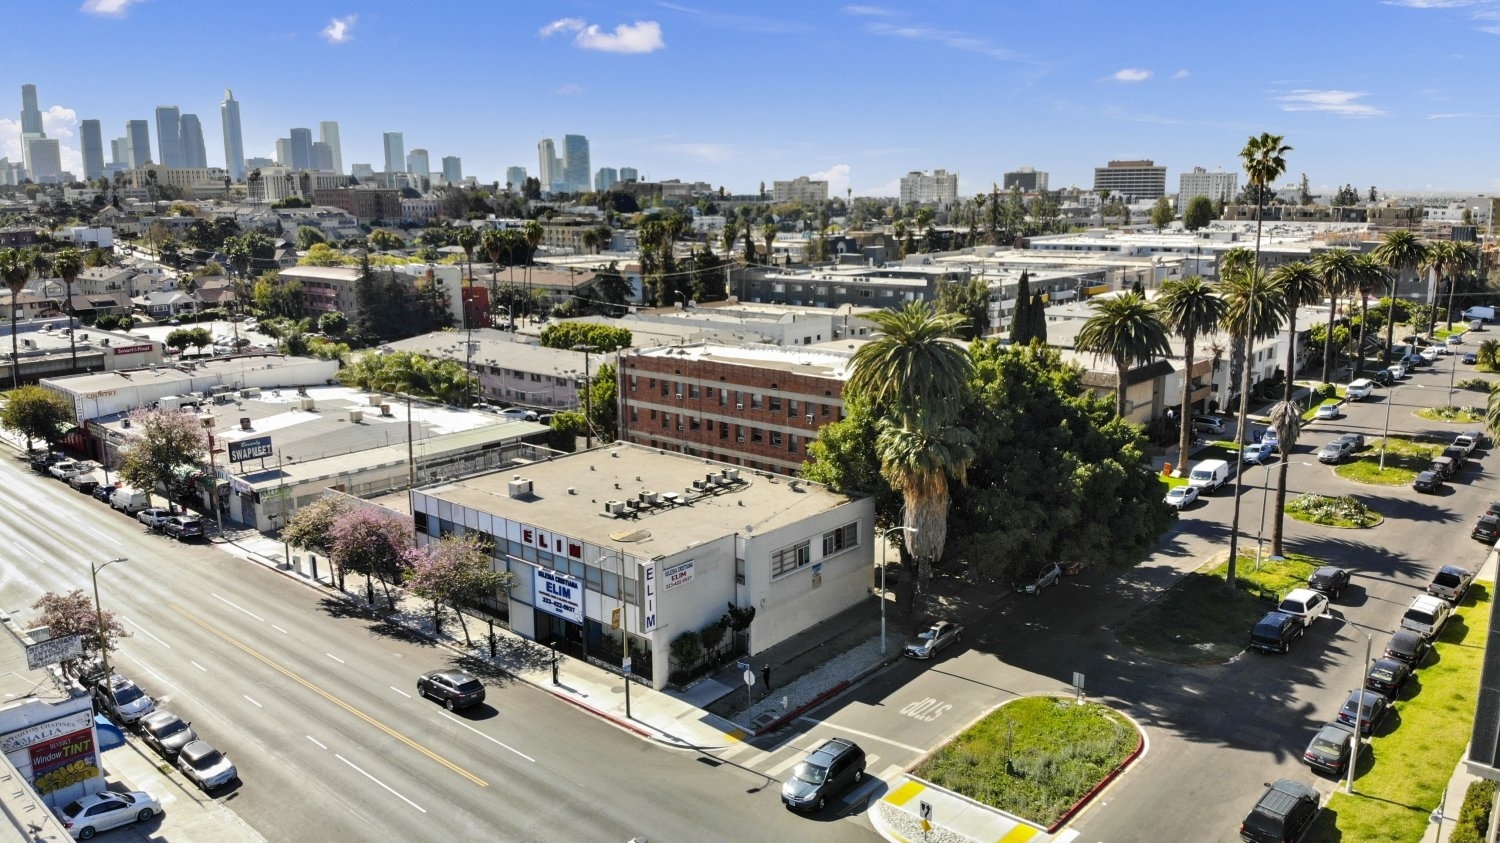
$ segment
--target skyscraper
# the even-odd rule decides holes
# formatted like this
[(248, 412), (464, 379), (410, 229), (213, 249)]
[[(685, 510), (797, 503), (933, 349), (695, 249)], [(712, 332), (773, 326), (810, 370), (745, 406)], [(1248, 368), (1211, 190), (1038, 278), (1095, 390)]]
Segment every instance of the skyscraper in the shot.
[(506, 183), (511, 191), (520, 192), (527, 178), (527, 173), (525, 167), (513, 166), (506, 169)]
[(307, 128), (293, 128), (290, 132), (291, 154), (291, 167), (298, 170), (308, 170), (313, 168), (312, 151), (312, 137), (311, 130)]
[(233, 99), (232, 90), (226, 89), (225, 98), (221, 105), (221, 114), (226, 162), (225, 167), (235, 181), (243, 181), (245, 176), (245, 159), (242, 136), (239, 103)]
[(21, 129), (22, 134), (33, 134), (45, 137), (42, 116), (39, 109), (36, 88), (35, 84), (22, 84), (21, 89), (22, 96)]
[(127, 162), (132, 169), (140, 168), (152, 162), (149, 125), (148, 121), (144, 120), (127, 120), (125, 136), (128, 156)]
[(385, 173), (392, 174), (403, 172), (406, 164), (403, 135), (399, 132), (388, 132), (383, 134), (384, 158)]
[(420, 179), (426, 179), (430, 177), (430, 164), (429, 155), (426, 149), (417, 148), (412, 150), (406, 160), (406, 172), (416, 176)]
[(197, 114), (182, 114), (180, 120), (180, 150), (181, 166), (187, 168), (207, 169), (206, 153), (201, 124)]
[(586, 137), (581, 135), (565, 135), (563, 140), (564, 154), (563, 177), (566, 184), (565, 191), (576, 193), (586, 192), (590, 189), (592, 169), (590, 163), (589, 143)]
[(95, 119), (81, 121), (80, 130), (83, 162), (85, 179), (92, 180), (100, 178), (104, 173), (105, 168), (104, 163), (101, 125), (99, 120)]
[(556, 154), (554, 142), (550, 139), (543, 139), (538, 144), (539, 178), (541, 190), (546, 193), (561, 189), (562, 172), (558, 172)]
[(595, 176), (594, 183), (594, 189), (598, 192), (603, 192), (608, 190), (619, 181), (617, 169), (609, 167), (603, 167), (598, 170)]
[(443, 180), (446, 184), (453, 185), (459, 184), (463, 181), (461, 159), (456, 156), (445, 156), (442, 160), (442, 166)]
[(340, 174), (344, 173), (342, 161), (340, 140), (338, 123), (333, 121), (324, 121), (319, 123), (319, 140), (330, 148), (332, 160), (331, 171)]
[(166, 167), (181, 168), (180, 113), (179, 108), (175, 106), (158, 106), (155, 111), (160, 164)]
[(26, 157), (29, 162), (29, 176), (33, 182), (40, 184), (55, 184), (60, 181), (61, 167), (59, 140), (42, 137), (30, 137), (26, 142)]
[(621, 182), (638, 182), (639, 178), (637, 169), (632, 167), (621, 167), (619, 170), (619, 177)]
[(278, 166), (290, 168), (292, 159), (291, 141), (287, 138), (281, 138), (276, 140), (275, 145), (275, 159)]
[(111, 139), (111, 165), (115, 165), (122, 169), (129, 167), (129, 146), (128, 139), (124, 137)]
[(312, 151), (313, 169), (324, 172), (335, 172), (333, 154), (329, 144), (322, 141), (312, 143)]

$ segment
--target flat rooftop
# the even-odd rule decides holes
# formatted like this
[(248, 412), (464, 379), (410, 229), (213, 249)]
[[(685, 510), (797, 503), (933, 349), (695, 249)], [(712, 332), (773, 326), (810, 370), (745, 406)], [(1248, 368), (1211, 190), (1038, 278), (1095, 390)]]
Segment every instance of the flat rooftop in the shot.
[(828, 349), (815, 350), (810, 347), (758, 346), (735, 346), (703, 343), (690, 345), (641, 349), (638, 356), (723, 363), (845, 380), (849, 376), (851, 354)]

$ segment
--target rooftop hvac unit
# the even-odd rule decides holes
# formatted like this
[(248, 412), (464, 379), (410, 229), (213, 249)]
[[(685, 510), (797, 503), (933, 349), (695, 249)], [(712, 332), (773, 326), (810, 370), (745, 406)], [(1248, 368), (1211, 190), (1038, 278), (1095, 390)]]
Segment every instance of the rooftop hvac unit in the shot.
[(315, 409), (316, 405), (315, 398), (304, 396), (300, 398), (300, 408), (304, 411), (311, 411)]
[(717, 472), (716, 472), (706, 474), (704, 485), (706, 487), (710, 487), (714, 485), (719, 476)]
[(215, 428), (215, 417), (211, 415), (205, 415), (200, 417), (201, 424), (205, 428)]
[(640, 493), (640, 499), (643, 503), (651, 505), (657, 505), (659, 501), (659, 496), (656, 492), (647, 490)]
[(740, 478), (740, 469), (731, 467), (724, 469), (724, 473), (730, 481), (738, 481)]
[(373, 394), (366, 396), (369, 407), (375, 407), (382, 406), (382, 396), (378, 394)]
[(28, 348), (35, 348), (37, 343), (32, 339), (22, 339), (23, 347)]
[(252, 429), (250, 417), (240, 417), (239, 421), (241, 429), (247, 431)]
[(382, 417), (391, 417), (392, 415), (390, 405), (385, 403), (379, 404), (380, 413)]
[(350, 409), (348, 413), (348, 419), (350, 423), (361, 423), (363, 418), (363, 411), (360, 409)]
[(693, 489), (701, 491), (705, 489), (705, 481), (694, 479), (691, 484)]
[(645, 505), (642, 501), (632, 498), (625, 501), (628, 508), (633, 510), (638, 509)]
[(261, 393), (261, 389), (258, 387), (250, 387), (239, 390), (238, 394), (242, 398), (248, 398), (259, 397)]
[(623, 515), (626, 511), (626, 504), (622, 501), (614, 500), (606, 501), (605, 508), (605, 512), (611, 515), (618, 516)]
[(517, 476), (508, 482), (508, 491), (509, 497), (516, 499), (531, 496), (533, 488), (533, 481)]
[(710, 475), (716, 484), (721, 486), (730, 485), (732, 482), (726, 475), (721, 472), (720, 474)]

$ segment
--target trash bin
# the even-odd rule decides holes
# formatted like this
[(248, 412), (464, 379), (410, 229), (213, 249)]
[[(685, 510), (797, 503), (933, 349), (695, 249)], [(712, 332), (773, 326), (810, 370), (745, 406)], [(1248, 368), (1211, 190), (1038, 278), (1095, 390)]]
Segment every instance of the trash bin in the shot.
[(1170, 462), (1166, 462), (1163, 466), (1162, 471), (1162, 476), (1171, 476), (1173, 470), (1173, 466)]

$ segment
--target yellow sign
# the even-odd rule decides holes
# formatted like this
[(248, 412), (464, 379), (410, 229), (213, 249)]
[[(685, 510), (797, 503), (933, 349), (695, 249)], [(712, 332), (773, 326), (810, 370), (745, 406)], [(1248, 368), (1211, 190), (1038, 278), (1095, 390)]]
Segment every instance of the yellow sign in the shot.
[(611, 610), (611, 629), (619, 630), (621, 626), (622, 610), (619, 606)]

